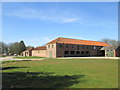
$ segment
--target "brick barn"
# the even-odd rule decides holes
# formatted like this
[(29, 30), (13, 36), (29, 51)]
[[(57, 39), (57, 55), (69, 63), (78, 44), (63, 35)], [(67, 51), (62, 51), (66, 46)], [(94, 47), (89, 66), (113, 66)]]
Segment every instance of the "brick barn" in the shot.
[(50, 42), (46, 44), (47, 50), (47, 57), (54, 57), (52, 58), (61, 57), (76, 57), (91, 56), (105, 56), (105, 51), (103, 50), (104, 51), (99, 50), (104, 46), (110, 46), (110, 45), (103, 42), (94, 41), (84, 40), (75, 39), (65, 38), (60, 37), (56, 39), (51, 41), (52, 42)]
[[(105, 50), (99, 50), (104, 46), (112, 46), (103, 42), (94, 41), (84, 40), (75, 39), (65, 38), (60, 37), (58, 38), (53, 40), (47, 43), (46, 46), (39, 47), (33, 48), (35, 49), (30, 49), (31, 54), (29, 54), (29, 56), (33, 56), (48, 57), (54, 58), (61, 57), (83, 57), (98, 56), (105, 56)], [(25, 50), (23, 53), (23, 56), (25, 56), (24, 53), (25, 55)], [(26, 50), (27, 52), (30, 50)], [(26, 56), (28, 56), (27, 54)]]

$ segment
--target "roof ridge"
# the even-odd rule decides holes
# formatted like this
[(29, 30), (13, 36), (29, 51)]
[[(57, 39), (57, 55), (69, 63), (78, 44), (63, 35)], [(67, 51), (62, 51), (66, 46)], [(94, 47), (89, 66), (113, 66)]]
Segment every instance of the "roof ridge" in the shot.
[(60, 40), (59, 39), (58, 37), (56, 43)]
[(60, 41), (64, 43), (61, 39), (63, 37), (58, 37), (56, 43), (59, 41)]
[(71, 44), (69, 43), (74, 44), (80, 44), (91, 45), (95, 45), (98, 46), (96, 45), (101, 46), (112, 46), (104, 42), (96, 41), (87, 40), (75, 39), (70, 38), (58, 37), (59, 38), (55, 39), (48, 43), (46, 44), (55, 43), (67, 43)]
[(43, 47), (47, 47), (45, 46), (38, 46), (35, 48)]
[(99, 41), (87, 40), (80, 39), (68, 38), (60, 37), (58, 38), (70, 39), (78, 40), (87, 41), (94, 42), (98, 42), (107, 44), (107, 43)]
[[(94, 40), (86, 40), (80, 39), (70, 38), (60, 37), (58, 38), (70, 39), (80, 40), (85, 41), (92, 41)], [(101, 42), (99, 41), (94, 41), (96, 42)]]

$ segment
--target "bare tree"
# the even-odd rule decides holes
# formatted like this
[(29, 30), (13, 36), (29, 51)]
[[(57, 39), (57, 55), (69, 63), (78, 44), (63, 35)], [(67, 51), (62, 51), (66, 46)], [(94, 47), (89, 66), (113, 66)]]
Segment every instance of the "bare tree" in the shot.
[(8, 48), (7, 44), (3, 43), (5, 42), (0, 42), (0, 54), (7, 54), (8, 52)]
[(115, 40), (106, 38), (104, 38), (99, 41), (104, 42), (106, 43), (114, 46), (119, 45), (120, 45), (120, 41)]

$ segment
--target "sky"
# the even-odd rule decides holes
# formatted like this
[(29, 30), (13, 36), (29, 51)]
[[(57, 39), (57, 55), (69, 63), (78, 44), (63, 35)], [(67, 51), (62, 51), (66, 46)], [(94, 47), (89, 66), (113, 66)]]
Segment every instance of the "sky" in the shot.
[(98, 41), (104, 38), (106, 38), (118, 40), (118, 3), (116, 2), (5, 2), (3, 3), (2, 4), (2, 39), (5, 43), (18, 42), (22, 40), (25, 42), (26, 46), (30, 45), (35, 47), (43, 45), (56, 38), (61, 37), (78, 39), (87, 40)]

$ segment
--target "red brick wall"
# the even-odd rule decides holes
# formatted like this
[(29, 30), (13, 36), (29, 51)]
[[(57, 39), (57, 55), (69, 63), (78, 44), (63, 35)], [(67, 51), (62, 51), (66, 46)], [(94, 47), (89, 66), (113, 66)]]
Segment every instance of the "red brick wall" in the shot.
[[(94, 56), (101, 55), (100, 48), (101, 50), (101, 46), (99, 47), (97, 46), (95, 50), (94, 47), (95, 46), (91, 46), (89, 45), (90, 46), (84, 45), (79, 45), (79, 50), (77, 47), (78, 45), (75, 45), (69, 44), (67, 49), (66, 47), (66, 44), (61, 44), (62, 46), (62, 48), (60, 48), (60, 44), (57, 44), (57, 48), (56, 46), (57, 50), (56, 48), (57, 57), (62, 57), (67, 56), (65, 57), (74, 56)], [(72, 51), (76, 52), (74, 53), (76, 54), (68, 54), (64, 54), (65, 51), (69, 51), (69, 53)], [(80, 54), (77, 54), (75, 53), (78, 51), (80, 52)], [(84, 54), (81, 54), (81, 51), (82, 52), (84, 52)], [(86, 52), (89, 52), (87, 55)], [(74, 46), (74, 48), (71, 47)]]

